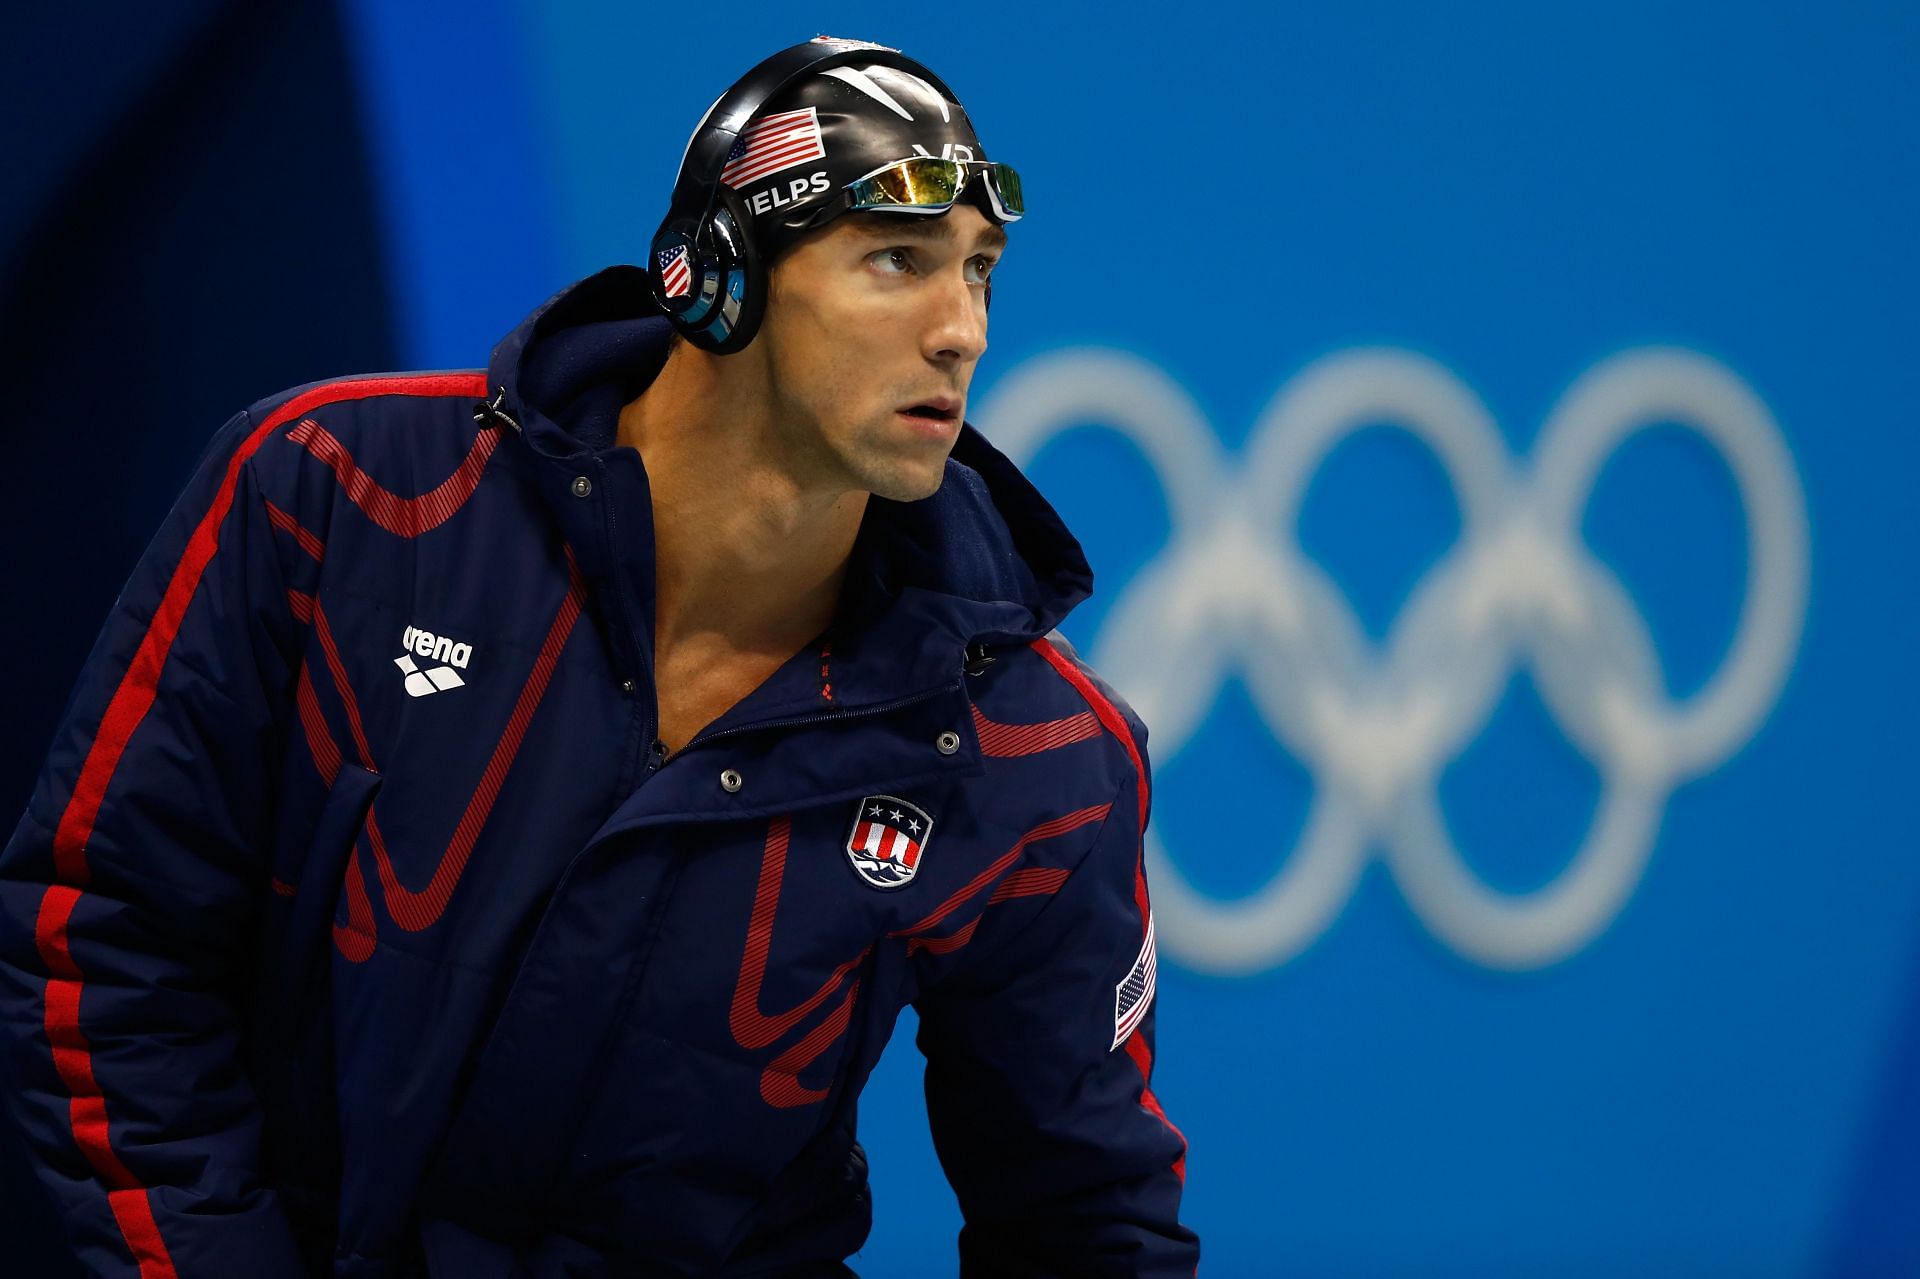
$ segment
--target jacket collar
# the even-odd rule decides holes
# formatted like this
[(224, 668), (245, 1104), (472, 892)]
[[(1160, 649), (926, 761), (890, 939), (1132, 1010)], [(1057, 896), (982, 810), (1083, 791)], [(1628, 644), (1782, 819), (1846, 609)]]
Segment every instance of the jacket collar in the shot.
[[(856, 544), (832, 637), (834, 702), (842, 708), (890, 700), (954, 682), (968, 646), (1025, 644), (1053, 629), (1092, 590), (1092, 573), (1077, 539), (1028, 479), (970, 423), (963, 423), (939, 489), (925, 500), (903, 503), (872, 496)], [(488, 375), (530, 450), (554, 463), (575, 464), (613, 452), (618, 409), (648, 386), (666, 361), (671, 326), (655, 303), (641, 267), (611, 266), (560, 291), (495, 346)], [(818, 708), (818, 683), (794, 677), (791, 689), (771, 680), (751, 713), (756, 720), (779, 713), (789, 699), (795, 711)], [(650, 521), (627, 522), (649, 544), (629, 550), (652, 564)]]

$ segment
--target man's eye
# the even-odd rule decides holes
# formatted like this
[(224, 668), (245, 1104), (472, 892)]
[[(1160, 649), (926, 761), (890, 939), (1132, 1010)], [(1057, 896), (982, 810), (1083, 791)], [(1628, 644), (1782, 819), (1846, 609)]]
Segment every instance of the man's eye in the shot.
[(889, 248), (873, 254), (871, 259), (879, 266), (883, 273), (895, 274), (904, 273), (910, 269), (911, 264), (909, 251), (904, 248)]
[(997, 264), (997, 260), (983, 256), (972, 259), (969, 265), (975, 269), (975, 273), (970, 282), (975, 283), (984, 283), (990, 275)]

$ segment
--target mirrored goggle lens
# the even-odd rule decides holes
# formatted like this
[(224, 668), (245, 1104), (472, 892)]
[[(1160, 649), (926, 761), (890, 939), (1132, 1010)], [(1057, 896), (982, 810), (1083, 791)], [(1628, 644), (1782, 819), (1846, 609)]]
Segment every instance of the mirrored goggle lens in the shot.
[(848, 187), (855, 208), (871, 208), (885, 206), (921, 208), (945, 207), (955, 199), (961, 179), (961, 169), (957, 163), (935, 159), (914, 159), (896, 163), (852, 183)]
[(1015, 220), (1024, 215), (1025, 211), (1021, 180), (1017, 172), (1011, 166), (998, 162), (988, 165), (987, 176), (990, 188), (1001, 207), (1002, 214), (1009, 220)]
[[(896, 163), (847, 185), (852, 209), (909, 208), (935, 211), (949, 208), (963, 188), (970, 169), (959, 162), (928, 157), (917, 157)], [(1024, 215), (1024, 204), (1019, 176), (1010, 166), (996, 162), (976, 165), (983, 170), (996, 211), (1006, 220), (1015, 220)]]

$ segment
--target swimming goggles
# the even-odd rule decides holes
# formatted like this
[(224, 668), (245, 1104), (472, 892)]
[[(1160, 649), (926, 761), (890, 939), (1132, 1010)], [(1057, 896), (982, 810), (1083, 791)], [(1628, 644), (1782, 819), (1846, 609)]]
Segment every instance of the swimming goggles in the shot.
[(838, 205), (831, 204), (812, 222), (816, 224), (845, 211), (881, 211), (938, 214), (952, 207), (976, 171), (982, 175), (991, 205), (1001, 222), (1018, 221), (1025, 213), (1020, 175), (1008, 164), (985, 161), (959, 161), (928, 156), (915, 156), (890, 163), (844, 185)]

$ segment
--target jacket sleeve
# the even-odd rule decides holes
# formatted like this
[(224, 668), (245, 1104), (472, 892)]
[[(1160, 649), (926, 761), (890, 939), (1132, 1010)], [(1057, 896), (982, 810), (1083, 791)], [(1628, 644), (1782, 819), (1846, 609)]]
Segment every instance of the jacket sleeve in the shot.
[[(1027, 919), (1017, 899), (989, 907), (1018, 931), (938, 982), (918, 1000), (927, 1103), (935, 1146), (966, 1220), (959, 1241), (962, 1275), (1007, 1279), (1046, 1276), (1191, 1277), (1200, 1255), (1197, 1236), (1177, 1220), (1185, 1173), (1186, 1140), (1166, 1117), (1150, 1086), (1155, 1044), (1153, 936), (1141, 851), (1147, 808), (1147, 779), (1129, 770), (1094, 839), (1054, 893)], [(1023, 872), (1029, 885), (1050, 872), (1037, 867)], [(986, 923), (972, 945), (988, 946)]]
[(8, 1106), (86, 1273), (102, 1276), (289, 1276), (303, 1273), (283, 1207), (257, 1175), (262, 1120), (240, 1056), (241, 1009), (260, 894), (267, 888), (273, 792), (289, 702), (291, 627), (266, 509), (246, 461), (268, 434), (245, 412), (223, 426), (117, 600), (77, 682), (26, 812), (0, 857), (0, 1034), (8, 1061)]

